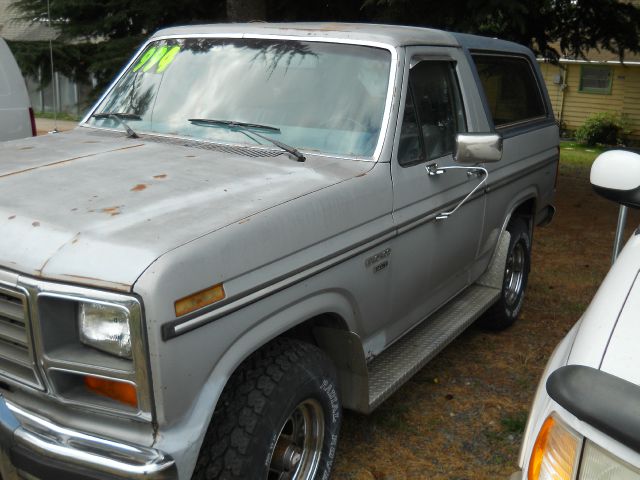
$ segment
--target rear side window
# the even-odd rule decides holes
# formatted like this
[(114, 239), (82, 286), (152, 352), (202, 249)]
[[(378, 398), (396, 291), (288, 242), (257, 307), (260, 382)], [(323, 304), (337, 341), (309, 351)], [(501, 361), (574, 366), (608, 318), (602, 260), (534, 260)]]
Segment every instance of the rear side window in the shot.
[(503, 127), (547, 116), (547, 114), (541, 91), (529, 61), (523, 57), (477, 54), (473, 56), (481, 82), (483, 86), (494, 123), (496, 127)]

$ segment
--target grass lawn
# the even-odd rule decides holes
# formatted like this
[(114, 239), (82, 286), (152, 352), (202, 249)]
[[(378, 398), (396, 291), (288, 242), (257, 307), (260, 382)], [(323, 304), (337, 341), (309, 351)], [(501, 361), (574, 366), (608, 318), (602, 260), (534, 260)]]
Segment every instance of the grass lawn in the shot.
[(573, 142), (562, 142), (560, 146), (561, 150), (561, 165), (566, 168), (569, 167), (589, 168), (596, 157), (607, 149), (600, 147), (589, 147)]
[(36, 118), (54, 119), (68, 121), (78, 122), (82, 117), (82, 116), (72, 114), (64, 112), (58, 112), (57, 115), (52, 112), (36, 112), (35, 115)]

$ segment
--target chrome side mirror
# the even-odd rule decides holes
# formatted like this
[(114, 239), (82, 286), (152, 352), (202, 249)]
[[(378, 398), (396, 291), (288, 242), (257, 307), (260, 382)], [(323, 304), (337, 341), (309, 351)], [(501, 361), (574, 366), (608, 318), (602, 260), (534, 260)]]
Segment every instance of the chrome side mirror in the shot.
[(501, 160), (503, 148), (503, 141), (501, 136), (497, 134), (487, 134), (465, 133), (456, 135), (456, 147), (454, 155), (454, 162), (461, 164), (468, 164), (475, 165), (479, 163), (496, 162)]
[(609, 150), (599, 155), (592, 165), (590, 175), (590, 182), (595, 192), (607, 199), (632, 208), (640, 208), (640, 155), (629, 151), (619, 150)]

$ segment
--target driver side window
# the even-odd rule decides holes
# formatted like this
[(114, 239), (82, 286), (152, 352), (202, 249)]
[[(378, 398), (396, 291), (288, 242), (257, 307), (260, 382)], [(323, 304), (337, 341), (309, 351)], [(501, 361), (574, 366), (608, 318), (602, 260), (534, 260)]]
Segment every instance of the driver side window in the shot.
[(398, 154), (398, 162), (404, 166), (431, 160), (453, 153), (456, 134), (467, 130), (460, 92), (455, 72), (455, 63), (446, 61), (422, 61), (410, 69), (409, 82)]

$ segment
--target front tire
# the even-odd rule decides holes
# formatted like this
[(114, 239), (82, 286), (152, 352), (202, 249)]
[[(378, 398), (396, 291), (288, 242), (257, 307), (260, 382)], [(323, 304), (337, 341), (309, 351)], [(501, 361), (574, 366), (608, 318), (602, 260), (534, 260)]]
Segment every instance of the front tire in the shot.
[(338, 393), (335, 369), (332, 363), (320, 349), (310, 344), (292, 339), (280, 338), (267, 345), (247, 359), (233, 375), (222, 394), (213, 416), (198, 458), (193, 478), (199, 480), (230, 479), (301, 480), (328, 479), (335, 455), (342, 414)]
[(524, 303), (525, 292), (527, 285), (531, 262), (531, 240), (530, 229), (523, 218), (514, 218), (507, 228), (510, 234), (510, 239), (502, 288), (499, 300), (490, 308), (480, 320), (480, 325), (485, 328), (496, 331), (506, 329), (516, 321)]

